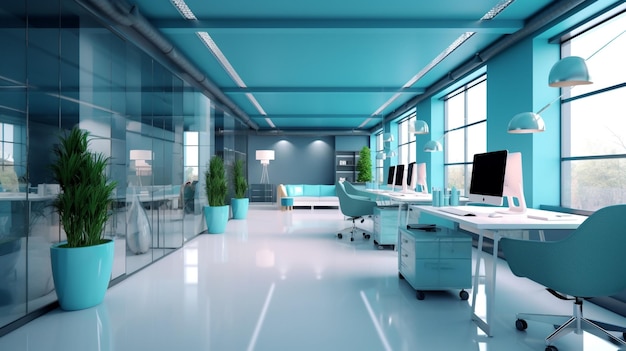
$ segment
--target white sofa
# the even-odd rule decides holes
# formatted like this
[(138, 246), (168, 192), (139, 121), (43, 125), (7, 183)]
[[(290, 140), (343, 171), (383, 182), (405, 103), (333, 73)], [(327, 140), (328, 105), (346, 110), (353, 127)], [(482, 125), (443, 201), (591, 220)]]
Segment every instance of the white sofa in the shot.
[(335, 192), (335, 185), (330, 185), (288, 184), (287, 185), (279, 184), (277, 194), (278, 194), (277, 201), (279, 207), (281, 204), (281, 198), (286, 197), (293, 198), (293, 207), (308, 207), (312, 209), (316, 207), (339, 207), (339, 200)]

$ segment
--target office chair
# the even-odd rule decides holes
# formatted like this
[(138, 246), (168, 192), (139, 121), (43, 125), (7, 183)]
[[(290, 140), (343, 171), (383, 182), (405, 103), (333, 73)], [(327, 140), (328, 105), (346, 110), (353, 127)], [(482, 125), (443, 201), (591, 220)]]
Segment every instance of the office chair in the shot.
[(345, 191), (349, 194), (359, 198), (363, 200), (375, 200), (370, 193), (367, 192), (359, 189), (354, 186), (354, 185), (347, 181), (341, 182), (344, 186)]
[[(358, 229), (356, 226), (355, 220), (360, 220), (362, 224), (366, 216), (371, 216), (376, 206), (376, 202), (371, 200), (366, 200), (358, 196), (351, 195), (347, 193), (342, 182), (337, 182), (335, 186), (336, 194), (339, 198), (340, 208), (341, 212), (352, 220), (352, 227), (343, 230), (350, 229), (351, 234), (350, 241), (354, 241), (354, 236)], [(365, 239), (369, 239), (370, 235), (363, 231), (363, 236)], [(337, 236), (340, 240), (343, 236), (342, 231)]]
[(549, 323), (558, 327), (546, 339), (546, 351), (558, 351), (553, 343), (559, 338), (571, 332), (581, 334), (583, 330), (602, 338), (607, 338), (618, 345), (625, 346), (626, 342), (612, 335), (608, 331), (621, 332), (625, 338), (626, 328), (595, 321), (583, 317), (582, 305), (585, 299), (594, 297), (614, 295), (626, 289), (626, 277), (623, 272), (624, 247), (626, 247), (626, 205), (616, 205), (600, 209), (587, 218), (580, 226), (567, 237), (558, 241), (529, 241), (507, 238), (501, 239), (500, 246), (511, 270), (515, 275), (528, 278), (546, 287), (550, 293), (561, 299), (573, 300), (573, 316), (559, 316), (517, 313), (516, 328), (524, 331), (527, 327), (527, 320), (534, 320)]

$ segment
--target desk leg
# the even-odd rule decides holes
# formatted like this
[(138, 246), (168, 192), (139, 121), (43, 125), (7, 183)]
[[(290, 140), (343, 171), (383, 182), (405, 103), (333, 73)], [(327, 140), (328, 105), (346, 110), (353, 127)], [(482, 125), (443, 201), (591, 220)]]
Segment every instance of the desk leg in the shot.
[[(499, 241), (502, 236), (499, 232), (493, 232), (493, 252), (491, 256), (491, 264), (489, 268), (486, 259), (488, 254), (483, 251), (483, 245), (484, 231), (480, 231), (478, 243), (478, 258), (475, 271), (472, 300), (472, 320), (477, 324), (479, 328), (485, 332), (487, 336), (492, 336), (491, 324), (493, 323), (493, 314), (495, 306), (495, 290)], [(485, 259), (485, 275), (484, 288), (485, 294), (484, 309), (484, 319), (477, 314), (477, 295), (480, 288), (480, 264)]]
[[(477, 257), (475, 266), (473, 287), (472, 292), (472, 314), (471, 318), (478, 326), (482, 330), (488, 335), (486, 336), (491, 336), (490, 329), (488, 324), (488, 315), (489, 309), (487, 305), (485, 305), (487, 309), (486, 318), (487, 320), (483, 320), (479, 315), (478, 317), (476, 309), (477, 307), (477, 296), (480, 289), (480, 270), (481, 264), (484, 259), (483, 245), (484, 239), (484, 230), (480, 230), (479, 234), (477, 246)], [(489, 300), (487, 297), (487, 303)]]

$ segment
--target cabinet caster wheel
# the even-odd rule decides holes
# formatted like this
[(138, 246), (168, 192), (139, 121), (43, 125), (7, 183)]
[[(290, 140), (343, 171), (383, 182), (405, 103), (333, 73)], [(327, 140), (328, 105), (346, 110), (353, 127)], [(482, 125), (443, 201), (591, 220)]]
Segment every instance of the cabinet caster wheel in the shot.
[(526, 330), (528, 326), (526, 321), (522, 319), (517, 319), (515, 323), (516, 329), (522, 331)]
[(416, 298), (419, 300), (424, 300), (425, 298), (425, 293), (422, 291), (417, 291), (416, 294)]
[(555, 346), (551, 345), (550, 345), (546, 347), (545, 350), (546, 351), (558, 351), (558, 350)]
[(462, 300), (468, 300), (469, 298), (469, 293), (467, 291), (463, 290), (461, 290), (459, 294), (459, 296), (461, 299)]
[(337, 235), (338, 239), (342, 239), (343, 235), (340, 233), (338, 234)]

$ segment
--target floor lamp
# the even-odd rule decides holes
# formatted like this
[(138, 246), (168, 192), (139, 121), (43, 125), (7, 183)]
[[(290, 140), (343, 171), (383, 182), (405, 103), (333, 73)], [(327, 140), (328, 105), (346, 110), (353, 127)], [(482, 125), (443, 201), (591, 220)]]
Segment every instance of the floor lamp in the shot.
[(270, 161), (275, 159), (275, 150), (256, 150), (256, 160), (259, 160), (263, 168), (260, 183), (263, 184), (269, 184), (269, 180), (268, 167)]

